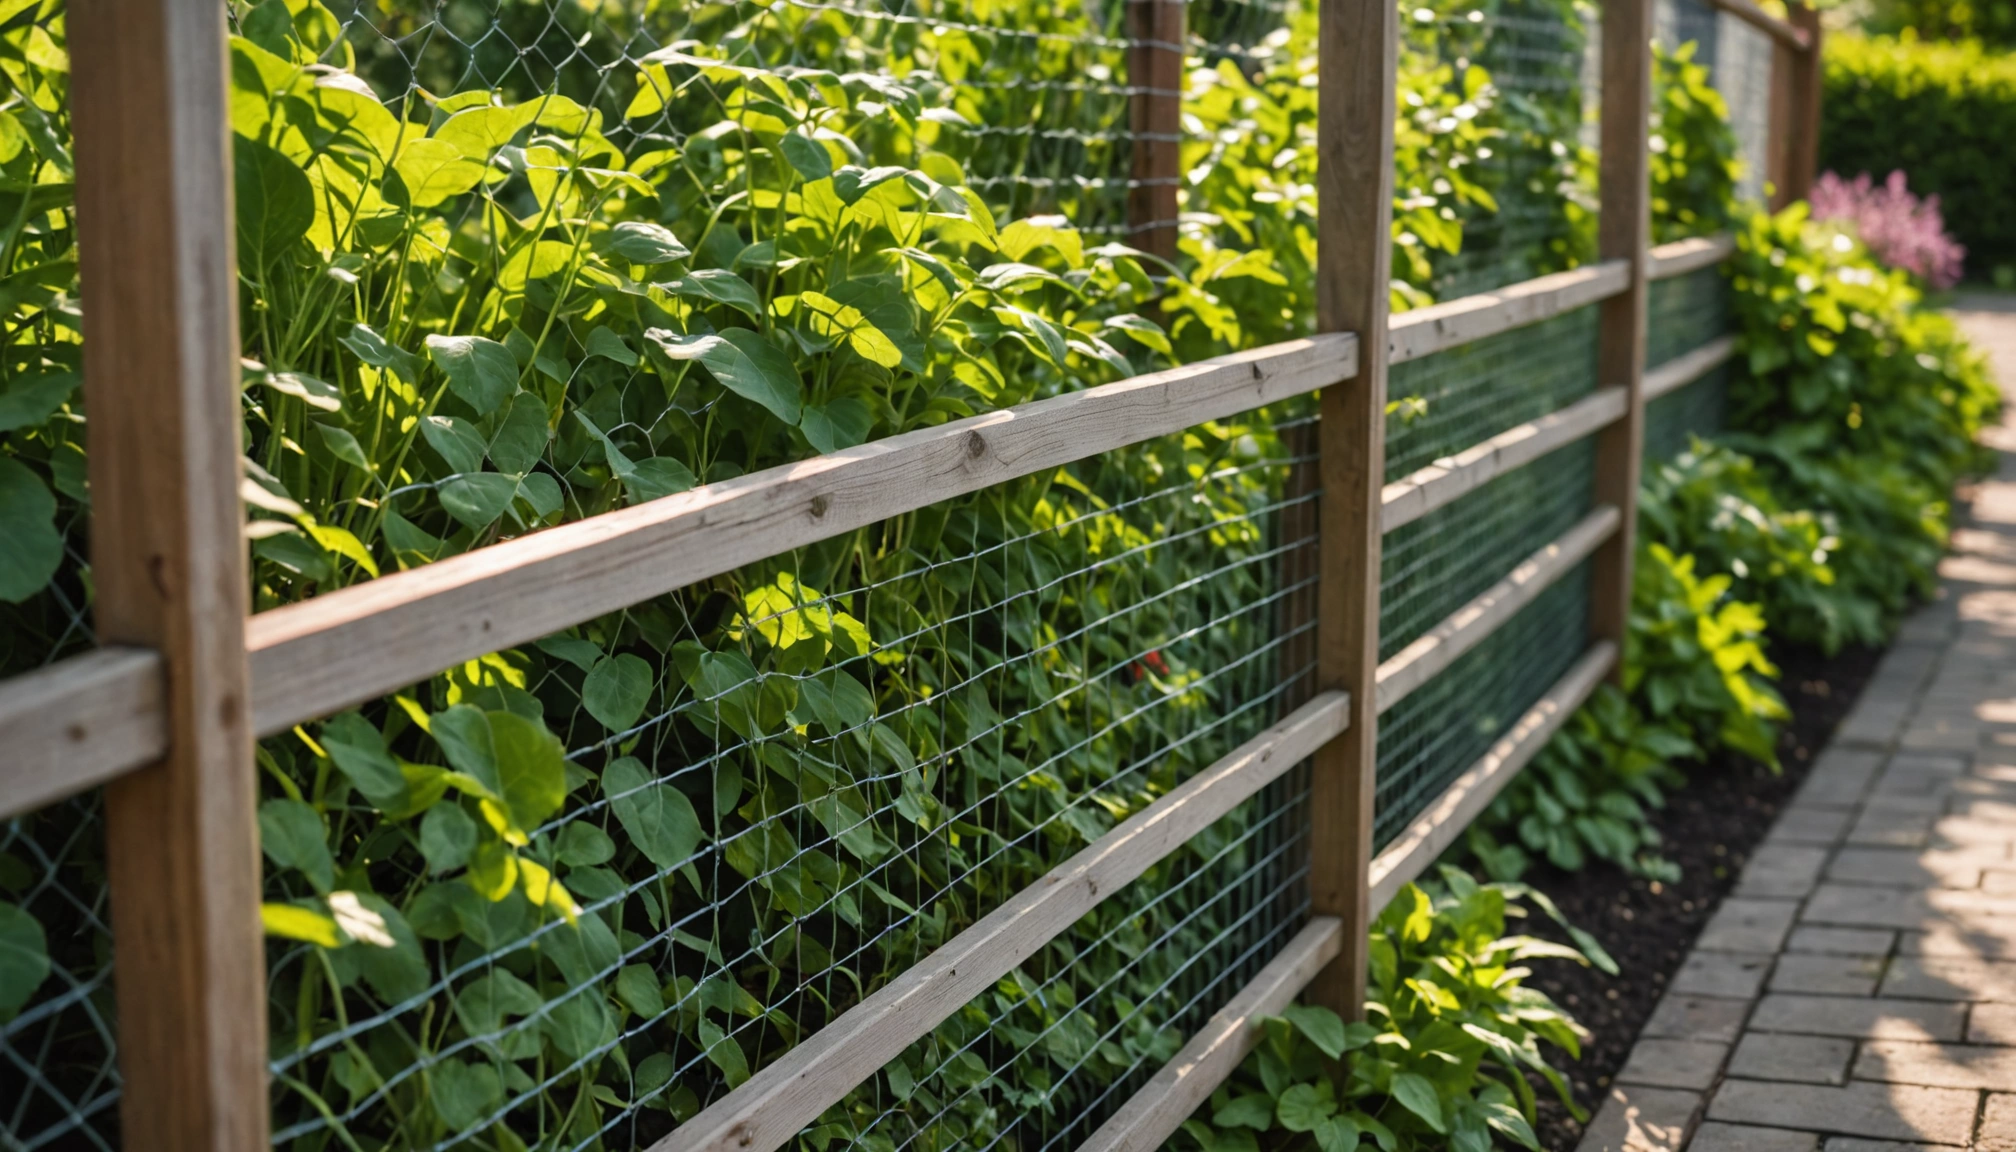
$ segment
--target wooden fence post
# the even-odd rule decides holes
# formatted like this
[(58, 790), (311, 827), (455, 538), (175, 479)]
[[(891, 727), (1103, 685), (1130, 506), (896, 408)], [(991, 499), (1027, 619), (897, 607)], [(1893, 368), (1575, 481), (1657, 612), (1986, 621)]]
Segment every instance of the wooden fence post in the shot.
[(251, 1152), (268, 1148), (265, 975), (259, 910), (261, 878), (244, 625), (248, 596), (240, 498), (242, 450), (224, 7), (211, 0), (74, 0), (69, 20), (82, 298), (88, 332), (84, 362), (91, 498), (91, 554), (98, 640), (155, 648), (166, 662), (168, 750), (164, 759), (107, 785), (105, 800), (126, 1146), (176, 1152)]
[(1130, 118), (1132, 159), (1128, 204), (1129, 242), (1139, 249), (1172, 261), (1176, 254), (1180, 168), (1181, 95), (1186, 24), (1185, 0), (1128, 0), (1129, 54)]
[(1319, 687), (1350, 692), (1349, 728), (1315, 754), (1311, 796), (1312, 912), (1342, 919), (1343, 948), (1309, 986), (1312, 1000), (1355, 1020), (1363, 1010), (1376, 764), (1376, 698), (1386, 390), (1398, 25), (1397, 7), (1388, 0), (1320, 0), (1319, 60), (1317, 329), (1358, 333), (1359, 365), (1354, 379), (1321, 391), (1318, 464), (1323, 487), (1320, 516), (1317, 662)]
[(1789, 22), (1807, 35), (1807, 48), (1790, 53), (1788, 92), (1789, 137), (1785, 162), (1784, 198), (1787, 203), (1808, 198), (1817, 175), (1821, 104), (1825, 65), (1822, 60), (1823, 32), (1818, 10), (1808, 5), (1789, 5)]
[[(1640, 481), (1643, 426), (1649, 244), (1649, 119), (1651, 103), (1653, 0), (1604, 0), (1601, 17), (1601, 103), (1599, 173), (1599, 258), (1627, 260), (1631, 272), (1628, 288), (1599, 305), (1599, 384), (1626, 386), (1629, 403), (1624, 417), (1598, 434), (1594, 500), (1616, 506), (1622, 515), (1618, 529), (1593, 558), (1590, 628), (1593, 639), (1625, 644), (1629, 617), (1635, 537), (1635, 504)], [(1621, 675), (1621, 661), (1611, 676)]]
[(1793, 126), (1792, 73), (1797, 52), (1782, 41), (1774, 38), (1771, 43), (1771, 65), (1767, 88), (1768, 102), (1764, 173), (1767, 186), (1767, 205), (1774, 213), (1792, 201), (1789, 195)]

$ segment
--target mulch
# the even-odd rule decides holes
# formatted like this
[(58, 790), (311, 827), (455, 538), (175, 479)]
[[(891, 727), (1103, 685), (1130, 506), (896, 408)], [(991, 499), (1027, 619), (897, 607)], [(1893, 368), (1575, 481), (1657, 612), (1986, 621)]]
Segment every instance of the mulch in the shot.
[[(1873, 674), (1881, 649), (1847, 649), (1829, 658), (1816, 650), (1778, 646), (1772, 652), (1782, 671), (1780, 686), (1793, 716), (1779, 738), (1781, 774), (1727, 753), (1690, 772), (1690, 780), (1653, 819), (1663, 838), (1662, 852), (1681, 867), (1681, 880), (1668, 884), (1632, 878), (1602, 863), (1575, 874), (1539, 867), (1525, 878), (1554, 899), (1571, 922), (1595, 935), (1618, 963), (1617, 977), (1563, 962), (1540, 963), (1528, 984), (1543, 989), (1593, 1034), (1578, 1061), (1566, 1062), (1557, 1052), (1553, 1062), (1567, 1071), (1577, 1101), (1593, 1114), (1627, 1058), (1636, 1038), (1712, 911), (1734, 885), (1753, 847), (1764, 838), (1831, 734)], [(1543, 1085), (1537, 1133), (1544, 1149), (1573, 1152), (1583, 1128)], [(1548, 935), (1529, 919), (1524, 929)]]

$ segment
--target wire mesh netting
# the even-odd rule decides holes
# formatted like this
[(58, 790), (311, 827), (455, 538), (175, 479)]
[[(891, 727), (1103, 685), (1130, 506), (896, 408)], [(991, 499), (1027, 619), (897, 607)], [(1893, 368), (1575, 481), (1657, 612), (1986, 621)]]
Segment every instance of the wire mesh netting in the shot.
[[(1407, 35), (1410, 49), (1435, 65), (1438, 79), (1461, 87), (1472, 100), (1453, 115), (1484, 119), (1490, 136), (1458, 178), (1486, 192), (1482, 200), (1467, 200), (1450, 180), (1412, 188), (1402, 171), (1402, 195), (1453, 198), (1457, 205), (1446, 216), (1462, 222), (1460, 251), (1436, 256), (1432, 292), (1442, 300), (1500, 287), (1574, 266), (1592, 256), (1589, 222), (1594, 216), (1593, 153), (1584, 141), (1593, 106), (1586, 13), (1570, 0), (1511, 0), (1492, 4), (1441, 4), (1413, 9)], [(1401, 236), (1402, 247), (1422, 244), (1427, 239), (1411, 231)]]
[[(1581, 609), (1586, 599), (1586, 577), (1570, 573), (1495, 634), (1381, 717), (1374, 841), (1386, 843), (1552, 684), (1587, 644)], [(1380, 656), (1389, 658), (1503, 577), (1536, 548), (1572, 527), (1591, 507), (1594, 443), (1584, 441), (1550, 453), (1385, 536), (1382, 560)], [(1597, 310), (1588, 308), (1393, 368), (1390, 383), (1387, 477), (1391, 481), (1587, 395), (1596, 387)]]
[[(391, 949), (286, 947), (273, 956), (276, 1143), (308, 1146), (322, 1134), (443, 1148), (500, 1125), (576, 1148), (645, 1142), (684, 1119), (1175, 783), (1278, 717), (1295, 670), (1282, 668), (1285, 557), (1308, 542), (1277, 534), (1313, 496), (1283, 494), (1293, 459), (1267, 424), (1229, 422), (918, 513), (468, 667), (402, 697), (395, 708), (323, 723), (319, 746), (339, 767), (363, 754), (446, 760), (414, 846), (385, 845), (371, 864), (374, 894), (328, 901), (389, 935)], [(1228, 985), (1262, 962), (1302, 908), (1302, 783), (1289, 781), (1248, 804), (1107, 903), (833, 1109), (807, 1137), (881, 1147), (1059, 1139), (1125, 1098), (1115, 1085), (1157, 1067)], [(489, 801), (458, 774), (543, 774), (533, 806)], [(328, 889), (333, 861), (313, 852), (280, 877), (304, 901)], [(302, 740), (266, 746), (289, 778), (317, 779), (315, 746)], [(537, 758), (514, 742), (539, 717), (559, 738)], [(366, 810), (322, 798), (332, 820), (370, 825)]]
[[(1711, 267), (1651, 284), (1648, 302), (1648, 364), (1653, 367), (1689, 352), (1732, 331), (1728, 283), (1722, 269)], [(1647, 405), (1642, 457), (1648, 469), (1687, 449), (1692, 437), (1710, 437), (1721, 431), (1730, 380), (1737, 368), (1732, 361)]]
[[(1313, 300), (1314, 4), (1200, 0), (1180, 46), (1134, 35), (1124, 2), (865, 0), (359, 3), (269, 0), (229, 7), (255, 605), (268, 609), (552, 525), (953, 418), (1307, 331)], [(275, 1145), (289, 1148), (636, 1147), (664, 1134), (1124, 818), (1300, 702), (1311, 681), (1314, 506), (1312, 422), (1285, 404), (941, 504), (486, 658), (262, 745)], [(803, 1135), (813, 1148), (1068, 1147), (1109, 1114), (1306, 918), (1306, 769), (1298, 768), (1130, 885), (849, 1095)], [(1572, 265), (1588, 232), (1587, 30), (1566, 0), (1414, 8), (1403, 71), (1399, 280), (1444, 299)], [(10, 823), (0, 838), (0, 891), (45, 933), (52, 971), (0, 1033), (0, 1146), (117, 1147), (110, 960), (98, 801), (91, 795)], [(1469, 764), (1581, 650), (1586, 576), (1570, 575), (1385, 719), (1379, 761), (1380, 842)], [(1381, 654), (1390, 655), (1588, 511), (1587, 445), (1555, 453), (1388, 537)], [(1593, 309), (1395, 370), (1387, 465), (1393, 478), (1581, 397), (1594, 385)], [(89, 645), (81, 410), (63, 393), (46, 423), (6, 444), (58, 496), (65, 555), (52, 582), (9, 612), (0, 654), (14, 673)], [(50, 0), (0, 24), (24, 117), (63, 140), (61, 6)], [(1114, 244), (1141, 236), (1140, 191), (1179, 183), (1182, 257), (1170, 265)], [(35, 305), (36, 369), (76, 371), (77, 305), (60, 287)], [(1178, 175), (1140, 172), (1142, 99), (1177, 96), (1183, 113)], [(1143, 51), (1182, 54), (1180, 94), (1131, 77)], [(34, 224), (45, 255), (68, 248), (67, 207)], [(49, 160), (22, 181), (61, 182)]]

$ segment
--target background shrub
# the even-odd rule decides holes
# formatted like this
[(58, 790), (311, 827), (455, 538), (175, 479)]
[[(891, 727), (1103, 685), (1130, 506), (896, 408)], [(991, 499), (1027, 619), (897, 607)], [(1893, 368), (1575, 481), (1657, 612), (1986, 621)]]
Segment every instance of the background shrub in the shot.
[(2016, 55), (1996, 52), (1978, 42), (1928, 43), (1910, 36), (1869, 38), (1847, 34), (1827, 39), (1820, 166), (1851, 178), (1864, 172), (1879, 176), (1901, 168), (1917, 191), (1938, 195), (1951, 229), (1967, 249), (1969, 274), (1984, 279), (1998, 267), (2016, 265), (2016, 216), (2007, 207), (2016, 197), (2016, 153), (2007, 145), (2016, 138)]

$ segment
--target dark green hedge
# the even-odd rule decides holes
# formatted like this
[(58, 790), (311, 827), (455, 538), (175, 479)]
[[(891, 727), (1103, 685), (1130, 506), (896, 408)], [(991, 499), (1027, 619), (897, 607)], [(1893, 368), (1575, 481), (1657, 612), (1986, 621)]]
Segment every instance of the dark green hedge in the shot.
[(1908, 38), (1840, 36), (1827, 41), (1820, 166), (1848, 178), (1865, 171), (1880, 179), (1893, 169), (1904, 169), (1913, 192), (1938, 194), (1948, 229), (1968, 248), (1967, 273), (1970, 279), (1988, 279), (1998, 266), (2016, 265), (2016, 145), (2016, 53), (1989, 53), (1977, 42), (1929, 43)]

